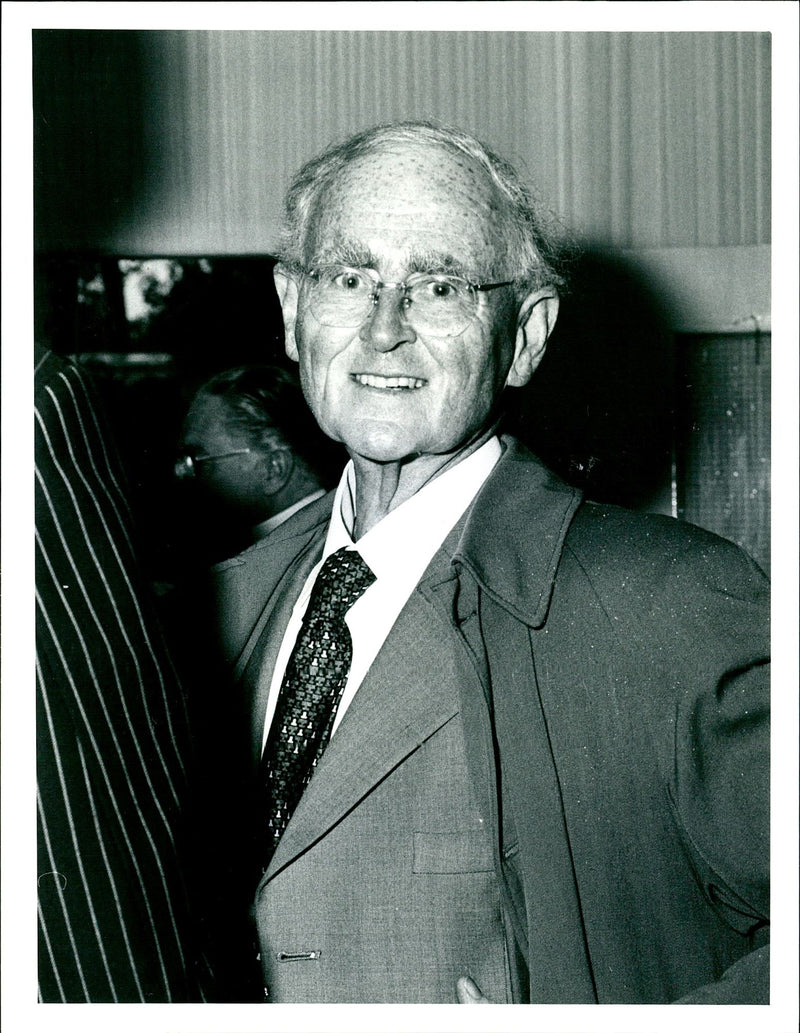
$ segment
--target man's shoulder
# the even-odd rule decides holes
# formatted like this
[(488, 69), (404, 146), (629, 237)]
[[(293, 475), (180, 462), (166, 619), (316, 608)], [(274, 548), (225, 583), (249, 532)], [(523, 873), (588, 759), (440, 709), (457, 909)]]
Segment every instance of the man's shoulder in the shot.
[(454, 549), (453, 559), (466, 565), (488, 593), (534, 627), (544, 621), (554, 587), (569, 585), (572, 603), (577, 604), (575, 593), (591, 585), (591, 593), (611, 609), (638, 604), (656, 596), (677, 602), (683, 594), (696, 601), (716, 592), (749, 599), (763, 591), (764, 575), (738, 546), (708, 531), (668, 516), (627, 510), (617, 506), (587, 501), (579, 490), (563, 481), (515, 439), (505, 438), (505, 452), (480, 496)]
[(633, 511), (613, 505), (584, 501), (576, 512), (565, 540), (565, 553), (580, 565), (588, 577), (596, 583), (612, 583), (630, 591), (650, 592), (655, 584), (664, 591), (671, 585), (679, 592), (690, 592), (700, 583), (710, 589), (744, 597), (762, 591), (766, 582), (763, 572), (740, 546), (710, 531), (671, 516)]
[[(537, 511), (541, 509), (543, 500), (549, 498), (563, 498), (568, 525), (565, 544), (573, 550), (593, 555), (600, 561), (619, 557), (655, 559), (678, 552), (717, 554), (732, 557), (741, 552), (738, 546), (714, 533), (669, 515), (627, 509), (621, 506), (589, 500), (577, 489), (564, 481), (516, 439), (505, 435), (506, 454), (503, 468), (504, 480), (492, 498), (492, 505), (496, 519), (500, 506), (515, 515), (520, 508), (520, 501), (536, 493), (533, 503)], [(508, 520), (504, 525), (516, 535), (525, 535), (529, 528), (538, 530), (539, 522), (529, 520), (529, 511), (525, 520), (516, 521), (516, 527)], [(579, 504), (572, 506), (565, 503), (570, 495), (579, 500)]]
[(210, 606), (215, 618), (216, 650), (227, 660), (237, 657), (268, 601), (279, 586), (286, 583), (296, 565), (312, 549), (321, 549), (330, 516), (332, 493), (313, 503), (293, 516), (264, 539), (235, 557), (217, 564), (211, 569), (206, 588)]
[(568, 544), (575, 549), (590, 549), (599, 555), (607, 552), (646, 556), (677, 551), (699, 552), (719, 551), (732, 554), (740, 550), (734, 543), (711, 531), (669, 515), (632, 510), (616, 505), (584, 499), (577, 510), (568, 534)]
[(599, 557), (618, 553), (647, 556), (661, 554), (663, 550), (674, 551), (734, 547), (731, 543), (709, 531), (669, 515), (632, 510), (616, 505), (584, 499), (576, 512), (568, 533), (567, 543), (572, 549), (588, 550)]
[(234, 556), (218, 563), (212, 569), (212, 576), (216, 578), (227, 576), (245, 576), (246, 572), (256, 571), (266, 566), (290, 562), (296, 553), (302, 549), (309, 537), (320, 533), (329, 523), (335, 492), (331, 491), (308, 505), (290, 517), (273, 531), (251, 546)]

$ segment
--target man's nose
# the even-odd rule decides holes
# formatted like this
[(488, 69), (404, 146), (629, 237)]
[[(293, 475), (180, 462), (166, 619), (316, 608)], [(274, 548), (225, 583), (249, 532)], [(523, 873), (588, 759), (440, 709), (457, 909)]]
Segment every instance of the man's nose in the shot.
[(384, 352), (392, 351), (403, 343), (409, 343), (416, 340), (416, 334), (410, 325), (403, 319), (404, 305), (404, 293), (395, 287), (384, 287), (379, 292), (377, 302), (373, 304), (373, 309), (361, 329), (361, 337), (376, 350)]

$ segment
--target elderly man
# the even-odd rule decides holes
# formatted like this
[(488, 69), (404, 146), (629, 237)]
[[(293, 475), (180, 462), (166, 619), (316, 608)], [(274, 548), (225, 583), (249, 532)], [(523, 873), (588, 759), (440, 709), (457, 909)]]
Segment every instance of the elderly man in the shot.
[(541, 215), (507, 164), (459, 131), (415, 123), (371, 129), (311, 162), (299, 173), (288, 196), (285, 244), (276, 274), (289, 356), (298, 361), (304, 393), (323, 431), (346, 446), (351, 459), (336, 490), (282, 525), (268, 540), (218, 568), (226, 653), (250, 718), (251, 759), (256, 789), (249, 819), (258, 850), (252, 907), (266, 1000), (277, 1002), (760, 1002), (766, 1000), (767, 842), (766, 591), (758, 568), (730, 544), (689, 525), (588, 503), (514, 440), (495, 436), (503, 391), (526, 383), (536, 369), (557, 315), (559, 280)]

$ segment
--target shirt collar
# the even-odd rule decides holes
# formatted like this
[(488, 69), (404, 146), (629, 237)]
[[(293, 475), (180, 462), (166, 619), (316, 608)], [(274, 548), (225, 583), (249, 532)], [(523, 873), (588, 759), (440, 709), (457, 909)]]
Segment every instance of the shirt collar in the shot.
[(265, 537), (301, 509), (312, 502), (322, 497), (325, 493), (325, 489), (320, 489), (304, 497), (292, 505), (256, 525), (253, 529), (253, 536), (258, 539)]
[(446, 537), (475, 497), (502, 454), (502, 448), (498, 439), (493, 436), (477, 450), (429, 482), (409, 499), (388, 514), (355, 544), (347, 527), (353, 527), (355, 512), (355, 471), (351, 461), (345, 469), (334, 498), (333, 510), (322, 559), (343, 547), (356, 548), (378, 579), (415, 584)]

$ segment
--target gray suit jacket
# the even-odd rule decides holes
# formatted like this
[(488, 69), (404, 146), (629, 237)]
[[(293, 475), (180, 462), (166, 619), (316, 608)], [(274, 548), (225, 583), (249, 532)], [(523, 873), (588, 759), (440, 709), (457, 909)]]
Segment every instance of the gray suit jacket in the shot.
[[(408, 825), (396, 810), (394, 827), (376, 826), (393, 807), (369, 810), (392, 780), (398, 782), (450, 723), (457, 732), (443, 753), (451, 759), (424, 769), (444, 773), (456, 754), (463, 755), (470, 788), (461, 829), (467, 835), (476, 817), (487, 837), (444, 844), (432, 866), (465, 851), (454, 895), (472, 894), (488, 848), (493, 872), (482, 897), (485, 915), (492, 912), (491, 883), (502, 901), (482, 972), (479, 935), (466, 928), (476, 979), (490, 997), (541, 1002), (655, 1003), (680, 1001), (765, 1002), (769, 988), (764, 941), (768, 909), (766, 594), (763, 575), (738, 549), (708, 533), (671, 521), (588, 504), (511, 439), (502, 458), (473, 505), (437, 554), (371, 673), (372, 685), (392, 683), (397, 691), (387, 712), (384, 693), (356, 697), (279, 847), (258, 895), (256, 910), (270, 948), (275, 942), (269, 927), (299, 921), (316, 863), (328, 847), (334, 868), (348, 858), (348, 832), (373, 833), (372, 857), (392, 857), (407, 849), (408, 837), (436, 831)], [(322, 547), (331, 501), (329, 496), (288, 522), (271, 539), (218, 569), (217, 594), (224, 626), (223, 648), (249, 701), (256, 757), (266, 688), (253, 671), (267, 678), (292, 603)], [(375, 870), (355, 869), (351, 897), (326, 908), (322, 920), (353, 946), (350, 979), (339, 976), (338, 1000), (363, 1001), (365, 981), (392, 987), (384, 1000), (453, 1000), (449, 966), (436, 966), (436, 987), (416, 971), (391, 984), (394, 961), (359, 956), (359, 928), (366, 911), (352, 900), (366, 901), (379, 922), (395, 923)], [(451, 917), (437, 910), (422, 924), (417, 912), (403, 916), (398, 933), (428, 959), (449, 942)], [(318, 976), (278, 977), (270, 957), (265, 970), (282, 999), (333, 1000)], [(456, 693), (419, 693), (432, 674)], [(297, 960), (279, 970), (320, 972), (323, 967)], [(268, 887), (283, 877), (287, 892), (273, 905)], [(419, 855), (431, 857), (431, 841), (419, 839)], [(508, 944), (503, 958), (497, 950), (501, 932)], [(296, 950), (314, 954), (314, 941)], [(315, 917), (304, 933), (313, 940)]]

